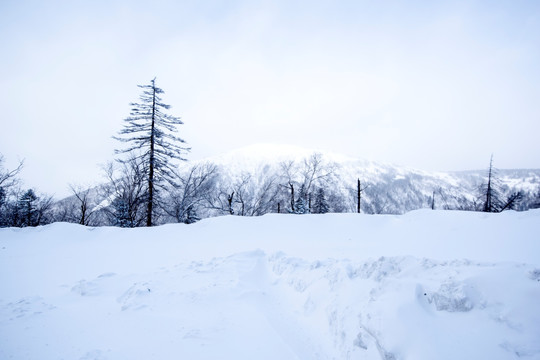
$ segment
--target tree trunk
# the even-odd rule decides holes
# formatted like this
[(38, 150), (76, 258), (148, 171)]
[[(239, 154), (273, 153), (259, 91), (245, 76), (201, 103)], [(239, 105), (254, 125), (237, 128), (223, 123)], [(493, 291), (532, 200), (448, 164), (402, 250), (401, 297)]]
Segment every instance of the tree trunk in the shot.
[(155, 139), (155, 111), (156, 91), (154, 81), (152, 81), (153, 91), (152, 115), (151, 120), (151, 126), (150, 149), (150, 156), (148, 184), (148, 192), (147, 215), (147, 226), (150, 227), (153, 225), (152, 220), (153, 205), (154, 189), (154, 163), (155, 159), (154, 155)]
[(294, 214), (295, 208), (294, 189), (294, 186), (290, 181), (289, 184), (291, 191), (291, 198), (290, 202), (291, 208), (291, 210)]
[(361, 193), (362, 189), (361, 188), (361, 183), (359, 178), (357, 181), (357, 213), (361, 213)]

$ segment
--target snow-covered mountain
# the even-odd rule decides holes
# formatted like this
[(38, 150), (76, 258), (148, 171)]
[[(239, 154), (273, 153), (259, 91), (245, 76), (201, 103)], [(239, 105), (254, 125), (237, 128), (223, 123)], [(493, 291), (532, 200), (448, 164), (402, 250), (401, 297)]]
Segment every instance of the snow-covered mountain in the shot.
[[(361, 195), (362, 211), (369, 213), (403, 213), (417, 209), (431, 207), (433, 195), (435, 209), (460, 209), (469, 210), (475, 207), (480, 199), (479, 187), (486, 181), (487, 169), (458, 172), (430, 172), (331, 153), (287, 145), (258, 144), (232, 151), (222, 155), (194, 162), (217, 165), (219, 169), (219, 183), (221, 187), (232, 192), (247, 174), (255, 183), (254, 187), (264, 183), (265, 179), (274, 179), (280, 185), (286, 185), (288, 178), (284, 171), (284, 165), (294, 163), (295, 169), (292, 177), (298, 186), (306, 180), (303, 176), (310, 159), (315, 154), (319, 154), (321, 161), (321, 167), (332, 168), (331, 174), (315, 186), (323, 186), (328, 194), (334, 199), (333, 212), (354, 212), (357, 204), (357, 180), (361, 180), (361, 186), (366, 188)], [(498, 170), (501, 191), (506, 195), (520, 190), (524, 196), (523, 209), (540, 191), (540, 169), (515, 169), (513, 170)], [(192, 162), (181, 165), (183, 169), (191, 168)]]

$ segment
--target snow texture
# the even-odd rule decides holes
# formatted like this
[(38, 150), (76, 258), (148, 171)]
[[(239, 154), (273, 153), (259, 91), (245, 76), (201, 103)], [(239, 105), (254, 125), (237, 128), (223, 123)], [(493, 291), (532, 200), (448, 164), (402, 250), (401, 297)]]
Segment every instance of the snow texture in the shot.
[(192, 225), (180, 224), (138, 229), (94, 228), (59, 223), (37, 228), (0, 229), (0, 359), (341, 359), (540, 359), (540, 211), (493, 214), (433, 211), (417, 211), (403, 215), (381, 216), (353, 214), (295, 215), (269, 215), (253, 218), (229, 216), (204, 220)]

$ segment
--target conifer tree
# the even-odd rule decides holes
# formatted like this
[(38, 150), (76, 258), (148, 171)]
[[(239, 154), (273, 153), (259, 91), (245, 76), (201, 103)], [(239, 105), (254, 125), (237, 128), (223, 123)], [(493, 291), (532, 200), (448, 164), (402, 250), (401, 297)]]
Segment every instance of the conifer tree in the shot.
[(515, 192), (504, 198), (501, 193), (500, 188), (500, 181), (496, 175), (496, 171), (493, 166), (493, 156), (492, 154), (487, 176), (487, 183), (481, 187), (482, 195), (485, 200), (481, 211), (488, 212), (500, 212), (512, 209), (522, 200), (523, 196), (521, 192)]
[(38, 199), (33, 190), (29, 189), (20, 197), (18, 202), (19, 216), (18, 216), (20, 223), (20, 227), (31, 226), (37, 226), (37, 212), (36, 203)]
[(193, 206), (189, 206), (186, 210), (186, 212), (184, 222), (186, 224), (191, 224), (196, 222), (200, 220), (200, 218), (197, 213)]
[(295, 207), (293, 212), (296, 214), (305, 214), (309, 213), (309, 209), (307, 203), (307, 195), (305, 189), (305, 187), (302, 183), (297, 200), (295, 202)]
[[(156, 86), (155, 78), (147, 85), (138, 85), (142, 90), (139, 103), (131, 103), (132, 108), (130, 116), (126, 118), (124, 128), (118, 133), (127, 137), (114, 137), (115, 139), (129, 144), (127, 148), (120, 150), (116, 150), (116, 154), (129, 153), (142, 162), (147, 178), (147, 182), (145, 198), (146, 208), (146, 226), (154, 225), (153, 217), (159, 197), (158, 189), (173, 181), (174, 175), (172, 160), (185, 160), (181, 154), (190, 149), (182, 146), (184, 140), (174, 135), (177, 131), (176, 126), (184, 123), (178, 118), (165, 113), (171, 106), (163, 103), (160, 95), (165, 92)], [(127, 161), (119, 159), (120, 162)]]
[(324, 190), (322, 187), (318, 189), (315, 199), (314, 203), (313, 210), (314, 213), (323, 214), (329, 212), (329, 206), (325, 195)]

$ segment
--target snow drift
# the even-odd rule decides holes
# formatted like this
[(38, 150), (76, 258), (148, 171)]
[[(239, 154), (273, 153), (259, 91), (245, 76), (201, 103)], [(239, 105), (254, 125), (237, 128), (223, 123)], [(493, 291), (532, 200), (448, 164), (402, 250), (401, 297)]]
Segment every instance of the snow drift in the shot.
[(540, 211), (493, 214), (425, 210), (398, 216), (343, 214), (307, 215), (269, 215), (251, 218), (229, 216), (207, 219), (192, 225), (181, 224), (139, 229), (90, 228), (60, 223), (38, 228), (0, 229), (0, 359), (391, 359), (540, 359)]

